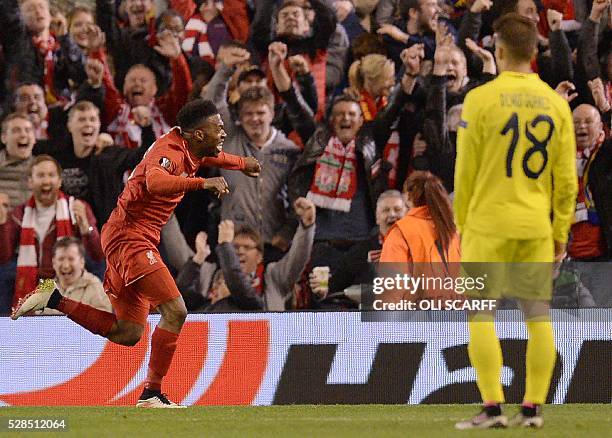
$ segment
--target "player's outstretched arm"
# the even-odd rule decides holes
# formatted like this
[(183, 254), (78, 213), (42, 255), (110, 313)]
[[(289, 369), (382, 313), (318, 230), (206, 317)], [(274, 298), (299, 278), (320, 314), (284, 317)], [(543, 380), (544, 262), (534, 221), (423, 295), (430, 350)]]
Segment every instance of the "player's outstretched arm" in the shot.
[(257, 159), (253, 157), (244, 157), (222, 152), (216, 157), (206, 157), (202, 159), (202, 165), (213, 167), (218, 167), (229, 170), (241, 170), (246, 175), (250, 177), (257, 177), (261, 171), (261, 166)]
[(156, 195), (172, 195), (187, 191), (191, 191), (201, 189), (204, 181), (204, 178), (188, 178), (169, 174), (161, 168), (153, 167), (147, 171), (145, 176), (146, 180), (146, 186), (149, 193)]
[(220, 152), (217, 157), (204, 157), (201, 161), (201, 165), (209, 167), (217, 167), (229, 170), (243, 170), (246, 165), (245, 161), (245, 157), (235, 155), (224, 152)]

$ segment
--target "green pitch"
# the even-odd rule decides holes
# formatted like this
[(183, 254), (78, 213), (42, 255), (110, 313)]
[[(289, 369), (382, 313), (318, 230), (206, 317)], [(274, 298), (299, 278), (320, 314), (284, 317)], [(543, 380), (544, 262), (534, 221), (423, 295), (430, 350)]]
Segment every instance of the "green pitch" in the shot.
[[(453, 429), (453, 423), (476, 413), (478, 407), (471, 405), (414, 405), (410, 406), (366, 405), (351, 406), (343, 405), (326, 406), (322, 405), (255, 407), (194, 407), (178, 410), (148, 410), (133, 408), (101, 407), (74, 407), (0, 408), (0, 422), (5, 427), (7, 418), (66, 418), (69, 432), (50, 434), (38, 432), (29, 436), (84, 437), (152, 436), (177, 437), (197, 436), (216, 437), (365, 437), (369, 438), (390, 437), (460, 437), (465, 436), (526, 437), (531, 435), (539, 437), (566, 436), (609, 437), (612, 430), (612, 405), (573, 405), (546, 406), (544, 411), (545, 425), (541, 430), (519, 430), (514, 429), (472, 432), (460, 432)], [(517, 408), (511, 405), (505, 412), (511, 416)], [(16, 433), (0, 434), (8, 437), (21, 435)]]

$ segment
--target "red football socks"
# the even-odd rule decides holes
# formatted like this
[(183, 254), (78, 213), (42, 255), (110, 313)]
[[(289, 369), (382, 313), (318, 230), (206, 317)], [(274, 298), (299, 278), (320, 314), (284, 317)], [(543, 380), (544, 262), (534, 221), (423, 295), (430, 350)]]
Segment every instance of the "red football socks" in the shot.
[(153, 390), (160, 391), (163, 377), (166, 375), (171, 364), (177, 345), (178, 334), (163, 329), (158, 326), (153, 333), (151, 341), (151, 352), (147, 376), (145, 383), (145, 388)]
[(112, 313), (106, 312), (80, 302), (63, 297), (57, 306), (56, 309), (66, 314), (68, 318), (95, 334), (106, 337), (116, 321), (116, 316)]

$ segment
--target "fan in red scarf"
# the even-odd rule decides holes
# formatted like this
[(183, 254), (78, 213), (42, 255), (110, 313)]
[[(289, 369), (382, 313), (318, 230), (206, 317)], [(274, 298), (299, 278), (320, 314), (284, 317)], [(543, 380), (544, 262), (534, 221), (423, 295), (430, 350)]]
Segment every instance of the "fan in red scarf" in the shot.
[(181, 44), (184, 52), (190, 56), (196, 56), (214, 65), (217, 52), (223, 43), (234, 40), (246, 43), (249, 32), (249, 22), (245, 0), (170, 0), (170, 7), (178, 12), (183, 18), (185, 22), (185, 36)]
[[(132, 66), (125, 77), (122, 95), (116, 88), (110, 73), (106, 68), (103, 81), (106, 91), (104, 105), (104, 124), (108, 125), (108, 131), (114, 138), (117, 145), (131, 148), (140, 146), (142, 139), (142, 130), (147, 127), (152, 127), (156, 139), (166, 133), (175, 122), (176, 114), (185, 103), (192, 85), (189, 69), (180, 47), (177, 37), (169, 31), (165, 31), (157, 35), (158, 46), (154, 47), (156, 51), (170, 60), (172, 71), (172, 85), (163, 96), (155, 98), (158, 90), (154, 72), (145, 65), (139, 64)], [(103, 55), (99, 52), (92, 55), (103, 60)]]
[(77, 236), (82, 238), (89, 257), (96, 261), (103, 259), (99, 233), (96, 228), (96, 222), (91, 209), (85, 202), (66, 197), (59, 189), (61, 185), (61, 168), (55, 159), (47, 155), (39, 155), (33, 162), (29, 179), (33, 194), (28, 202), (15, 208), (11, 215), (4, 214), (0, 215), (0, 239), (3, 243), (0, 247), (0, 264), (8, 262), (18, 250), (15, 290), (13, 300), (14, 306), (36, 286), (39, 278), (52, 278), (54, 274), (52, 263), (52, 246), (58, 238), (66, 236)]
[[(28, 35), (31, 40), (32, 47), (36, 53), (36, 64), (42, 66), (41, 84), (44, 88), (46, 104), (65, 106), (70, 102), (70, 89), (57, 89), (56, 67), (66, 63), (61, 58), (66, 58), (66, 54), (60, 53), (67, 48), (61, 48), (60, 39), (50, 31), (51, 17), (48, 0), (25, 0), (19, 6), (19, 12)], [(18, 71), (12, 72), (18, 77), (23, 74), (28, 74), (26, 63), (22, 65), (23, 59), (17, 59), (16, 64)], [(80, 59), (81, 54), (75, 46), (76, 52), (69, 55), (70, 61), (74, 61), (75, 57)], [(24, 59), (34, 54), (31, 53), (23, 53)], [(18, 38), (19, 34), (10, 36)], [(23, 67), (27, 71), (20, 71)]]

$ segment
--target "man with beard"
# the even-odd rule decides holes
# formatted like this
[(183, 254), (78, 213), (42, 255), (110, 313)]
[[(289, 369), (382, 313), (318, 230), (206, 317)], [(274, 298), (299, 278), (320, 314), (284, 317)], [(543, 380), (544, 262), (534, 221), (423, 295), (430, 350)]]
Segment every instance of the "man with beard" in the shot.
[(435, 33), (437, 29), (439, 22), (440, 7), (437, 0), (408, 0), (402, 3), (403, 6), (400, 12), (401, 19), (397, 20), (394, 24), (383, 24), (377, 34), (385, 35), (384, 40), (388, 49), (388, 56), (395, 61), (398, 68), (401, 67), (400, 55), (402, 50), (415, 44), (423, 44), (425, 52), (425, 59), (432, 60), (434, 54), (436, 42)]
[(55, 159), (48, 155), (39, 155), (33, 161), (28, 181), (33, 194), (29, 201), (17, 207), (9, 215), (5, 210), (0, 216), (0, 239), (3, 243), (0, 247), (0, 264), (5, 264), (17, 255), (17, 268), (13, 306), (35, 287), (39, 279), (53, 278), (54, 274), (51, 261), (53, 245), (58, 238), (65, 236), (78, 236), (83, 240), (89, 257), (97, 263), (103, 259), (102, 249), (94, 215), (87, 203), (67, 196), (60, 191), (61, 181), (61, 167)]

